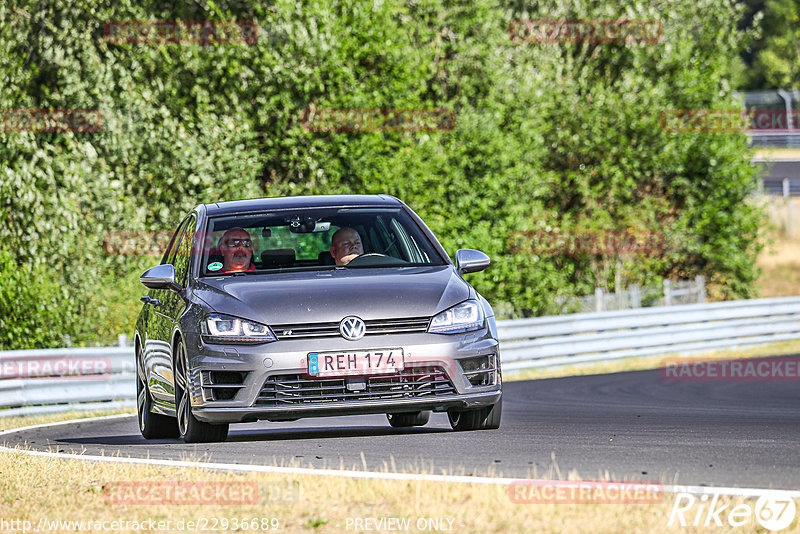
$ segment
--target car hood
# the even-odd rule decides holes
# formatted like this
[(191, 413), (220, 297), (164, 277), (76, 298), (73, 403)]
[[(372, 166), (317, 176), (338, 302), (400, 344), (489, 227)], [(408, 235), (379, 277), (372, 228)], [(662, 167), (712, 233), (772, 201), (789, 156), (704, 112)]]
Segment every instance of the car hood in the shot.
[(457, 274), (451, 265), (440, 266), (399, 268), (362, 268), (309, 272), (249, 274), (216, 278), (208, 277), (197, 280), (194, 293), (216, 312), (233, 315), (270, 325), (336, 322), (349, 315), (355, 315), (366, 320), (411, 317), (431, 316), (470, 297), (470, 286)]

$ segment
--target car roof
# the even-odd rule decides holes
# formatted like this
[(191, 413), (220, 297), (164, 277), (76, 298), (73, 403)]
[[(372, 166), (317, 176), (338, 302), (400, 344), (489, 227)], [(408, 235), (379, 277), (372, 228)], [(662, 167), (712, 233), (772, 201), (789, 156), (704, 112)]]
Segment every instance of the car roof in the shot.
[(255, 211), (319, 207), (333, 207), (388, 206), (395, 207), (403, 205), (397, 198), (389, 195), (319, 195), (311, 196), (275, 197), (229, 201), (205, 204), (207, 216), (213, 216)]

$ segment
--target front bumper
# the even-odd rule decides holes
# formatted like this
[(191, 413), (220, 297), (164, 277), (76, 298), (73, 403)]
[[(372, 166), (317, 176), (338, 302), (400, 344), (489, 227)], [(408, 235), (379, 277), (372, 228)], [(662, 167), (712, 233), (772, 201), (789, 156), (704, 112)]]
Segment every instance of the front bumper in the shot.
[[(494, 404), (501, 398), (501, 378), (498, 343), (488, 326), (482, 330), (454, 335), (419, 333), (368, 336), (354, 343), (338, 338), (284, 340), (262, 345), (221, 345), (204, 343), (200, 335), (185, 335), (190, 365), (190, 388), (193, 413), (199, 420), (212, 423), (248, 422), (263, 419), (282, 421), (310, 417), (409, 412), (424, 410), (441, 411), (482, 407)], [(263, 390), (268, 379), (305, 377), (307, 382), (314, 381), (307, 376), (307, 357), (309, 353), (333, 351), (375, 350), (400, 346), (404, 351), (405, 369), (435, 369), (449, 380), (447, 391), (433, 395), (405, 395), (395, 391), (390, 398), (342, 398), (348, 395), (334, 395), (329, 399), (316, 396), (312, 400), (304, 399), (263, 404)], [(469, 379), (476, 374), (464, 370), (467, 361), (481, 361), (482, 356), (490, 358), (493, 374), (492, 379), (477, 385)], [(213, 376), (241, 376), (241, 381), (229, 388), (213, 383)], [(381, 378), (393, 378), (390, 374)]]
[(500, 398), (502, 392), (498, 391), (465, 395), (456, 395), (428, 400), (410, 399), (397, 399), (374, 401), (363, 401), (324, 403), (280, 409), (259, 407), (237, 408), (193, 407), (193, 413), (198, 420), (213, 423), (251, 422), (261, 419), (267, 419), (273, 421), (289, 421), (309, 417), (319, 417), (384, 413), (399, 413), (425, 410), (440, 411), (480, 407), (495, 404)]

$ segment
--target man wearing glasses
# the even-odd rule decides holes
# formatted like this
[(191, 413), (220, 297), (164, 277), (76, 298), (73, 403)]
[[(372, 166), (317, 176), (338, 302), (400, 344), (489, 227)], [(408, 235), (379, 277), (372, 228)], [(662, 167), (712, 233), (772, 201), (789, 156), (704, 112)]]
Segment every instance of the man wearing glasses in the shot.
[(255, 266), (251, 263), (252, 257), (252, 242), (249, 233), (240, 227), (234, 227), (225, 232), (219, 242), (219, 249), (223, 257), (223, 269), (219, 272), (235, 272), (255, 270)]

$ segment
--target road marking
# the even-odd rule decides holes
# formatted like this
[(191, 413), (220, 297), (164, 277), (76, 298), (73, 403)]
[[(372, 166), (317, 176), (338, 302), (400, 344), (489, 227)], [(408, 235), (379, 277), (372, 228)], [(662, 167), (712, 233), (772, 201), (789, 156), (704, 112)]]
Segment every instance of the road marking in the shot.
[[(43, 457), (98, 462), (201, 468), (224, 471), (323, 476), (338, 476), (361, 479), (373, 479), (478, 484), (507, 485), (511, 483), (532, 479), (424, 474), (380, 472), (328, 469), (297, 468), (260, 465), (151, 459), (147, 458), (115, 457), (27, 450), (0, 446), (0, 452), (17, 453)], [(787, 498), (800, 498), (800, 491), (768, 489), (679, 485), (663, 485), (664, 493), (687, 493), (697, 495), (720, 495), (758, 498), (763, 495)], [(137, 416), (134, 414), (118, 414), (112, 415), (40, 424), (0, 431), (0, 437), (27, 430), (77, 423)]]

